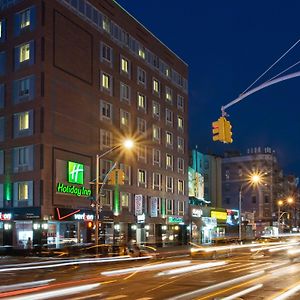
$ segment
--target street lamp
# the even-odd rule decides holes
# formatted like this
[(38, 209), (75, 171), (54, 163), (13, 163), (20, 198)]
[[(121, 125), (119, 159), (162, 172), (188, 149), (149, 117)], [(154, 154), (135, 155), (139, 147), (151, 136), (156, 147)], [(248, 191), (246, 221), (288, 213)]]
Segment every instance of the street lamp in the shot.
[[(278, 233), (280, 233), (280, 220), (282, 216), (286, 213), (288, 212), (283, 212), (281, 213), (280, 207), (284, 205), (284, 201), (282, 200), (278, 200), (277, 204), (278, 208), (278, 221), (277, 219), (278, 225)], [(294, 199), (292, 197), (288, 197), (286, 200), (287, 203), (290, 204), (294, 203)]]
[(239, 192), (239, 242), (243, 241), (242, 240), (242, 203), (242, 192), (243, 188), (246, 183), (249, 184), (255, 185), (260, 184), (260, 183), (262, 179), (261, 175), (257, 173), (253, 173), (255, 174), (251, 174), (248, 179), (247, 182), (243, 182), (240, 187)]
[[(96, 250), (96, 254), (98, 254), (99, 236), (99, 214), (101, 207), (102, 209), (101, 197), (102, 191), (105, 183), (106, 183), (109, 174), (116, 166), (116, 162), (112, 167), (107, 173), (102, 183), (101, 183), (100, 183), (99, 168), (99, 163), (101, 158), (112, 152), (117, 149), (122, 148), (129, 150), (134, 146), (134, 144), (133, 140), (129, 139), (125, 139), (121, 144), (118, 144), (113, 147), (109, 149), (101, 155), (97, 154), (96, 157), (96, 168), (95, 195), (95, 208), (96, 212), (95, 219), (95, 238)], [(99, 194), (99, 188), (100, 184), (102, 184), (101, 185), (101, 189)]]

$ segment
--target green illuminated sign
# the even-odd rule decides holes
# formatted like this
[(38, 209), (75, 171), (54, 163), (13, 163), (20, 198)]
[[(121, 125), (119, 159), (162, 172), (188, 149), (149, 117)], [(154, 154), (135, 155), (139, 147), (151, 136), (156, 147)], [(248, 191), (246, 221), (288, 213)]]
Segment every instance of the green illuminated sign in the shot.
[(91, 196), (91, 190), (86, 188), (82, 186), (83, 187), (78, 187), (71, 185), (66, 185), (62, 183), (58, 183), (57, 186), (57, 192), (59, 193), (75, 195), (79, 197), (82, 196), (87, 196), (87, 197)]
[(84, 180), (84, 165), (82, 164), (70, 161), (68, 161), (68, 182), (78, 184), (83, 184)]
[(183, 218), (179, 217), (175, 217), (169, 216), (168, 218), (168, 222), (171, 223), (183, 223), (183, 221), (184, 223)]

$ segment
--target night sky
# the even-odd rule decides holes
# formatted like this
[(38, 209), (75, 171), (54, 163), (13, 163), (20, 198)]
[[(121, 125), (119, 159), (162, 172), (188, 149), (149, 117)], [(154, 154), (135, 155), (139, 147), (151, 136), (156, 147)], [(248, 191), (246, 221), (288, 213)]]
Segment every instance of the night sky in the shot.
[[(239, 1), (227, 0), (192, 0), (188, 1), (176, 0), (153, 0), (149, 1), (123, 0), (117, 0), (121, 5), (185, 61), (189, 64), (189, 117), (190, 147), (198, 146), (198, 150), (220, 154), (227, 150), (238, 150), (245, 153), (247, 148), (255, 146), (269, 146), (276, 150), (280, 164), (284, 169), (285, 173), (293, 173), (300, 176), (300, 157), (299, 153), (300, 137), (300, 77), (267, 88), (245, 99), (228, 110), (233, 128), (233, 144), (227, 145), (212, 142), (211, 123), (220, 117), (220, 107), (235, 99), (241, 93), (263, 72), (300, 38), (300, 24), (299, 20), (300, 6), (300, 1), (296, 0), (250, 0)], [(267, 73), (259, 83), (266, 81), (286, 68), (300, 60), (300, 42), (271, 72)], [(300, 71), (300, 64), (288, 72), (289, 73)]]

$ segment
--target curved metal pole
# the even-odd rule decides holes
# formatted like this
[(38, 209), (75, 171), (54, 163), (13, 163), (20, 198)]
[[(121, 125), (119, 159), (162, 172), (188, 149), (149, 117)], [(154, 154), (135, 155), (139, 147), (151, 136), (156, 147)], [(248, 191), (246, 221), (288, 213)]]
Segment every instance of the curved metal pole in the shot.
[(239, 102), (250, 95), (262, 89), (277, 83), (280, 82), (300, 76), (300, 71), (294, 73), (292, 73), (275, 79), (270, 81), (268, 81), (262, 84), (257, 87), (252, 89), (244, 94), (241, 95), (237, 98), (224, 106), (221, 107), (222, 115), (223, 116), (225, 116), (226, 115), (225, 110), (231, 106)]

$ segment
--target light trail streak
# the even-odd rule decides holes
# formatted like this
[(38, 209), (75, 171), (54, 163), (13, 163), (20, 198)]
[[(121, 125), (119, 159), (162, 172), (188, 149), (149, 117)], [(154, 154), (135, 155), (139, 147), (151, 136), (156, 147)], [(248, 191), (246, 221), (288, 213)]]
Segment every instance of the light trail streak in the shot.
[(190, 299), (194, 297), (202, 295), (202, 294), (212, 292), (225, 287), (242, 282), (248, 280), (262, 276), (265, 272), (263, 271), (262, 271), (250, 274), (236, 278), (229, 280), (213, 285), (200, 289), (190, 292), (177, 296), (170, 298), (170, 300), (181, 300)]
[[(252, 266), (241, 268), (237, 270), (232, 271), (232, 273), (235, 273), (251, 269), (256, 268), (259, 266), (255, 265), (253, 266)], [(266, 263), (259, 265), (260, 266), (272, 264), (270, 263)]]
[(55, 297), (59, 297), (76, 294), (81, 292), (85, 292), (96, 288), (100, 286), (100, 283), (94, 283), (96, 284), (91, 284), (79, 286), (78, 287), (66, 288), (53, 291), (49, 291), (45, 292), (32, 294), (23, 296), (19, 296), (7, 298), (9, 300), (39, 300), (50, 299)]
[(171, 275), (175, 275), (184, 273), (191, 272), (198, 270), (210, 268), (225, 265), (226, 263), (225, 261), (221, 261), (219, 262), (207, 263), (199, 264), (191, 266), (180, 268), (175, 269), (161, 272), (156, 275), (158, 276)]
[(181, 266), (190, 264), (192, 262), (189, 260), (184, 260), (186, 261), (182, 261), (174, 262), (164, 263), (153, 265), (143, 266), (139, 267), (135, 267), (117, 270), (109, 271), (102, 272), (101, 275), (110, 276), (117, 275), (121, 275), (135, 272), (140, 271), (150, 271), (164, 268)]
[(299, 290), (300, 292), (300, 284), (297, 284), (297, 285), (280, 295), (272, 299), (275, 300), (284, 300), (292, 296), (298, 292)]
[(19, 267), (5, 268), (1, 269), (0, 267), (0, 272), (20, 271), (27, 270), (39, 269), (52, 268), (75, 265), (90, 264), (109, 262), (110, 262), (139, 260), (143, 260), (153, 258), (150, 256), (147, 256), (143, 257), (137, 257), (133, 258), (129, 257), (124, 258), (112, 259), (99, 260), (97, 259), (84, 260), (80, 260), (62, 263), (49, 264), (45, 265), (40, 265), (24, 267)]
[(236, 299), (241, 296), (245, 295), (259, 289), (263, 287), (263, 284), (258, 284), (256, 285), (239, 292), (227, 297), (223, 298), (220, 299), (222, 300), (232, 300)]
[(280, 243), (280, 245), (277, 245), (279, 244), (272, 246), (274, 245), (262, 246), (264, 247), (250, 249), (251, 252), (259, 251), (264, 250), (275, 249), (289, 246), (293, 246), (298, 244), (300, 243)]
[(21, 283), (17, 284), (7, 285), (0, 286), (0, 291), (1, 293), (13, 290), (13, 291), (25, 288), (35, 287), (40, 286), (46, 285), (51, 282), (56, 280), (54, 279), (47, 279), (49, 280), (44, 280), (36, 281)]

